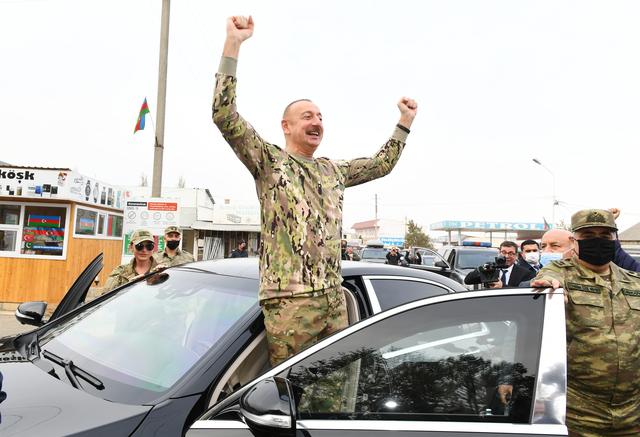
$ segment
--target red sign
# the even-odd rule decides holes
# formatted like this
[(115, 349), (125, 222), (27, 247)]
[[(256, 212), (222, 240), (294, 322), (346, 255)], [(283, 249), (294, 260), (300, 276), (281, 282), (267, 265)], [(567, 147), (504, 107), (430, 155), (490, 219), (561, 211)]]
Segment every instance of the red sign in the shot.
[(171, 202), (149, 202), (148, 205), (148, 210), (153, 211), (177, 211), (177, 203)]

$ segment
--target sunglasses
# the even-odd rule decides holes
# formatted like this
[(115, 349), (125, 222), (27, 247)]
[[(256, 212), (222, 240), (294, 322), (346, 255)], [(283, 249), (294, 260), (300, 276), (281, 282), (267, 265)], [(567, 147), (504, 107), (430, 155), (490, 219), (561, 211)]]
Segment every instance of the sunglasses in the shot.
[(144, 249), (151, 251), (154, 249), (155, 245), (154, 243), (149, 241), (144, 241), (146, 242), (141, 242), (135, 245), (135, 249), (139, 251), (141, 251)]

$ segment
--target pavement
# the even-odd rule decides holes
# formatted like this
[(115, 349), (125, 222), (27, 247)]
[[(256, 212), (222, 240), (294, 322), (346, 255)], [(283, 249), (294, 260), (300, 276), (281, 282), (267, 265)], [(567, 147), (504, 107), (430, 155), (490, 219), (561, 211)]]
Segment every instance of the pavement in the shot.
[(15, 317), (15, 313), (8, 311), (0, 311), (0, 338), (6, 336), (28, 331), (36, 328), (30, 325), (23, 325), (18, 322)]

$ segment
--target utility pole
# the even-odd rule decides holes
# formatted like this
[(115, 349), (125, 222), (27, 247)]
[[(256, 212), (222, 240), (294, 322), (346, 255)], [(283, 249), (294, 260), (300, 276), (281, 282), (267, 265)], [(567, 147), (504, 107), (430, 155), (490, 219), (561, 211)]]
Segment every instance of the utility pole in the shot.
[(152, 184), (152, 197), (161, 197), (163, 159), (165, 112), (167, 75), (168, 53), (168, 47), (170, 8), (170, 0), (163, 0), (162, 5), (161, 30), (159, 68), (157, 106), (157, 114), (156, 119), (157, 123), (155, 135), (154, 158)]

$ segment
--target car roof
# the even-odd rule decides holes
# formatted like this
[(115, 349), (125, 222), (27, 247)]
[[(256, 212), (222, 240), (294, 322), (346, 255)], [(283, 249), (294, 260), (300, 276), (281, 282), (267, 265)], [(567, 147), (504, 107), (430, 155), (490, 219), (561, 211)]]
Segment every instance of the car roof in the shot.
[[(405, 267), (385, 264), (380, 264), (356, 261), (341, 261), (343, 277), (368, 275), (366, 276), (401, 276), (429, 280), (440, 283), (456, 291), (467, 291), (467, 289), (457, 282), (439, 274), (427, 271)], [(183, 267), (203, 270), (211, 273), (230, 276), (259, 280), (259, 269), (258, 258), (227, 258), (229, 259), (210, 260), (195, 262), (176, 267), (178, 268)]]

